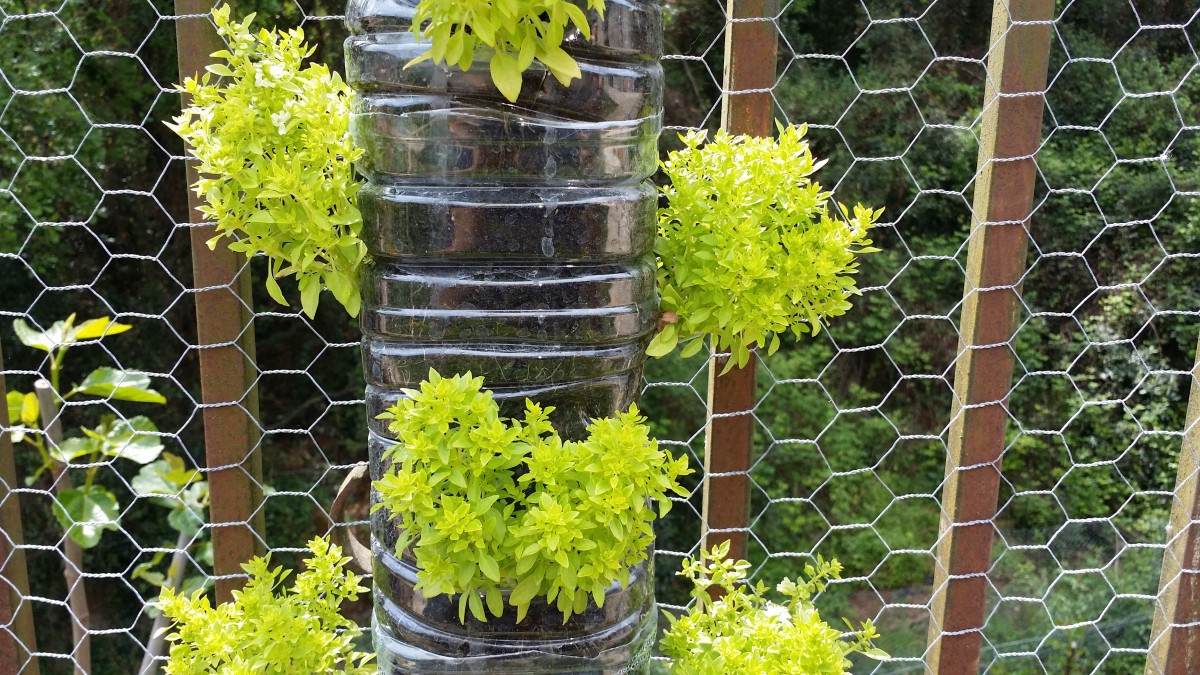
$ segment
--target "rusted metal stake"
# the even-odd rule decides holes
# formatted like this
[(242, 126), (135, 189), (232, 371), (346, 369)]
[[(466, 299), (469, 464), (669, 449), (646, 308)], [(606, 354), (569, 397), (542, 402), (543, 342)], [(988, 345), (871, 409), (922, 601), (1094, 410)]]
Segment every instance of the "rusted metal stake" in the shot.
[(1035, 155), (1040, 140), (1053, 12), (1054, 0), (995, 0), (983, 123), (961, 324), (961, 334), (944, 486), (926, 658), (927, 672), (942, 674), (976, 673), (978, 669), (985, 608), (986, 574), (989, 568), (1007, 420), (1006, 400), (1012, 381), (1014, 355), (1009, 345), (1018, 325), (1021, 304), (1019, 283), (1026, 270), (1027, 233), (1036, 175)]
[(1200, 345), (1198, 345), (1196, 364), (1192, 372), (1192, 381), (1173, 502), (1168, 528), (1168, 539), (1161, 570), (1159, 591), (1152, 626), (1150, 646), (1145, 672), (1149, 675), (1193, 675), (1200, 671), (1200, 490), (1197, 485), (1200, 480)]
[[(0, 430), (0, 572), (5, 588), (0, 594), (0, 665), (0, 675), (36, 675), (40, 672), (38, 660), (31, 654), (37, 651), (29, 589), (22, 523), (18, 495), (11, 491), (18, 485), (12, 443), (8, 432)], [(12, 423), (7, 414), (7, 406), (3, 404), (7, 394), (4, 372), (3, 354), (0, 352), (0, 427), (9, 428)]]
[[(725, 369), (726, 357), (714, 358), (709, 366), (708, 399), (709, 415), (706, 428), (705, 475), (702, 510), (703, 546), (708, 548), (727, 540), (731, 542), (730, 557), (745, 558), (747, 554), (750, 486), (749, 469), (752, 461), (754, 420), (756, 356), (752, 354), (745, 367), (732, 369), (724, 375), (718, 374)], [(722, 119), (722, 127), (729, 133), (767, 137), (774, 132), (773, 99), (770, 90), (776, 79), (778, 32), (773, 20), (780, 10), (778, 0), (729, 0), (727, 14), (731, 22), (726, 32)]]
[[(206, 455), (209, 469), (210, 515), (218, 602), (226, 602), (245, 581), (241, 565), (263, 550), (262, 475), (259, 447), (262, 432), (258, 420), (254, 335), (249, 270), (244, 257), (221, 244), (211, 251), (206, 244), (216, 233), (198, 210), (201, 198), (189, 189), (191, 236), (196, 303), (197, 325)], [(213, 6), (212, 0), (175, 0), (175, 12), (181, 18), (177, 20), (180, 77), (193, 76), (213, 61), (210, 55), (224, 47), (207, 15)], [(187, 180), (189, 187), (198, 179), (193, 161), (187, 163)]]

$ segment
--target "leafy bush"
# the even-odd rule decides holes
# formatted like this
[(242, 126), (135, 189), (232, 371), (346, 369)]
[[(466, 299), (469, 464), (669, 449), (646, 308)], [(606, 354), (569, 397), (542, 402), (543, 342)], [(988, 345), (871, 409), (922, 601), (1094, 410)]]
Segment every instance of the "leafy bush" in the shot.
[[(805, 675), (842, 674), (850, 667), (849, 654), (860, 653), (873, 659), (887, 659), (889, 654), (871, 646), (870, 641), (878, 636), (869, 619), (849, 640), (822, 620), (812, 601), (813, 595), (824, 590), (828, 579), (838, 579), (841, 567), (836, 560), (827, 562), (818, 557), (816, 566), (805, 565), (806, 582), (797, 583), (785, 578), (775, 589), (788, 599), (783, 605), (766, 600), (767, 589), (762, 582), (751, 588), (744, 583), (749, 562), (727, 560), (729, 541), (702, 552), (701, 560), (685, 560), (680, 574), (692, 581), (694, 606), (680, 619), (666, 612), (671, 625), (661, 641), (663, 653), (673, 659), (672, 672), (689, 675), (755, 675), (764, 673)], [(720, 598), (715, 600), (709, 594), (715, 589), (721, 589)]]
[[(851, 306), (847, 296), (858, 293), (853, 276), (857, 269), (856, 254), (874, 252), (866, 233), (883, 212), (858, 205), (851, 214), (845, 206), (837, 205), (847, 222), (829, 214), (830, 195), (809, 177), (819, 168), (804, 137), (806, 127), (781, 127), (778, 140), (717, 133), (712, 141), (705, 144), (706, 132), (693, 132), (681, 137), (686, 148), (671, 153), (661, 167), (671, 182), (661, 190), (670, 202), (659, 213), (660, 234), (655, 249), (659, 259), (658, 282), (667, 324), (648, 347), (651, 356), (664, 356), (681, 341), (711, 333), (717, 349), (733, 351), (726, 368), (747, 363), (751, 344), (760, 343), (772, 354), (780, 345), (779, 334), (790, 329), (797, 335), (819, 333), (823, 319), (844, 314)], [(685, 357), (698, 352), (703, 342), (697, 339), (682, 350)]]
[[(212, 11), (218, 31), (231, 47), (213, 54), (227, 63), (210, 65), (200, 79), (188, 78), (179, 90), (192, 96), (191, 103), (170, 127), (189, 144), (199, 163), (201, 178), (193, 187), (208, 202), (200, 209), (216, 223), (217, 231), (230, 238), (229, 247), (250, 257), (261, 252), (271, 259), (266, 286), (272, 298), (287, 306), (278, 278), (295, 275), (304, 312), (311, 317), (315, 314), (321, 290), (327, 287), (352, 317), (357, 315), (360, 306), (358, 268), (366, 252), (360, 239), (361, 215), (354, 201), (360, 186), (351, 163), (362, 153), (353, 144), (349, 130), (349, 90), (339, 75), (318, 63), (303, 64), (314, 49), (305, 44), (303, 30), (250, 33), (253, 13), (240, 22), (230, 20), (228, 4)], [(213, 82), (213, 75), (228, 79)], [(219, 237), (208, 242), (213, 248)]]
[[(122, 508), (113, 492), (95, 481), (106, 459), (125, 458), (143, 466), (144, 470), (163, 454), (163, 444), (157, 428), (149, 418), (139, 415), (127, 419), (105, 414), (96, 427), (81, 429), (82, 435), (55, 442), (42, 430), (58, 417), (58, 410), (42, 410), (37, 394), (14, 391), (7, 392), (6, 399), (13, 443), (25, 442), (37, 450), (42, 463), (26, 482), (31, 485), (45, 472), (55, 473), (74, 463), (87, 465), (84, 485), (59, 489), (53, 512), (65, 532), (83, 549), (94, 548), (100, 541), (104, 532), (117, 530)], [(67, 353), (81, 341), (95, 341), (128, 331), (133, 327), (101, 317), (75, 325), (75, 314), (39, 332), (20, 319), (13, 321), (14, 332), (24, 345), (47, 353), (50, 385), (54, 396), (63, 402), (82, 395), (117, 401), (162, 404), (167, 400), (150, 386), (150, 379), (146, 374), (107, 367), (97, 368), (66, 392), (61, 387), (61, 374)]]
[[(412, 61), (409, 65), (428, 59), (467, 70), (474, 61), (476, 51), (480, 46), (491, 51), (490, 70), (494, 83), (507, 100), (515, 102), (521, 90), (521, 74), (536, 60), (542, 63), (563, 86), (569, 86), (572, 80), (581, 76), (577, 62), (561, 48), (565, 31), (571, 24), (590, 40), (590, 28), (583, 9), (567, 0), (422, 0), (416, 8), (412, 31), (433, 42), (430, 49)], [(605, 0), (587, 0), (587, 9), (594, 10), (602, 17), (605, 9)]]
[(352, 673), (359, 675), (373, 675), (377, 670), (370, 662), (374, 655), (355, 651), (353, 641), (362, 634), (358, 626), (338, 613), (343, 601), (353, 601), (367, 589), (359, 585), (362, 578), (344, 569), (349, 559), (341, 556), (341, 549), (318, 537), (307, 543), (311, 553), (306, 570), (298, 574), (289, 592), (274, 593), (290, 573), (282, 568), (270, 568), (270, 555), (255, 558), (243, 566), (251, 578), (243, 590), (235, 593), (234, 600), (213, 608), (201, 590), (186, 596), (164, 588), (160, 601), (163, 612), (176, 622), (166, 639), (172, 643), (165, 671), (168, 675), (243, 674)]
[(485, 608), (497, 617), (505, 611), (501, 588), (513, 588), (509, 602), (517, 608), (517, 621), (523, 620), (532, 599), (543, 595), (568, 617), (585, 609), (590, 598), (603, 607), (605, 591), (615, 582), (628, 585), (630, 569), (646, 559), (656, 513), (650, 502), (658, 502), (658, 517), (670, 510), (669, 492), (685, 494), (676, 479), (691, 472), (685, 458), (674, 459), (659, 449), (635, 406), (613, 418), (592, 420), (586, 440), (564, 442), (547, 422), (551, 410), (528, 401), (524, 420), (503, 420), (491, 392), (482, 390), (483, 380), (467, 374), (444, 378), (431, 369), (429, 379), (385, 414), (399, 443), (384, 454), (393, 465), (374, 485), (380, 496), (376, 507), (391, 510), (401, 531), (396, 553), (403, 553), (411, 544), (419, 569), (417, 588), (429, 597), (460, 593), (459, 616), (464, 621), (468, 609), (477, 620), (486, 621)]

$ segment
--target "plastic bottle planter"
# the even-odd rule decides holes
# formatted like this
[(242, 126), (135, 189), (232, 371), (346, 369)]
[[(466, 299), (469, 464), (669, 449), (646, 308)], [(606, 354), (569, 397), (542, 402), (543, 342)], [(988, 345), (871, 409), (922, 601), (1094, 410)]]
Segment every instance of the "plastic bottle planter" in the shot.
[[(584, 76), (565, 88), (536, 64), (526, 72), (518, 102), (509, 105), (492, 84), (486, 59), (467, 72), (423, 62), (405, 71), (404, 65), (426, 49), (408, 30), (416, 0), (350, 0), (348, 10), (347, 72), (357, 95), (352, 123), (356, 141), (366, 151), (359, 167), (371, 182), (358, 197), (372, 259), (364, 271), (362, 319), (372, 477), (382, 473), (381, 452), (393, 443), (376, 415), (425, 378), (431, 365), (446, 375), (468, 371), (483, 376), (508, 415), (520, 414), (526, 397), (557, 408), (552, 420), (565, 437), (579, 438), (588, 420), (626, 409), (639, 392), (644, 353), (657, 312), (652, 252), (657, 196), (646, 180), (656, 169), (662, 105), (661, 12), (658, 0), (609, 0), (605, 21), (591, 15), (591, 41), (568, 31), (564, 46), (577, 60)], [(520, 625), (510, 616), (459, 623), (456, 603), (445, 597), (427, 599), (413, 589), (416, 572), (411, 560), (393, 555), (394, 531), (390, 513), (374, 515), (375, 641), (383, 673), (620, 673), (640, 671), (648, 658), (656, 627), (650, 566), (635, 570), (628, 588), (613, 587), (602, 609), (592, 606), (565, 624), (556, 608), (534, 604)]]

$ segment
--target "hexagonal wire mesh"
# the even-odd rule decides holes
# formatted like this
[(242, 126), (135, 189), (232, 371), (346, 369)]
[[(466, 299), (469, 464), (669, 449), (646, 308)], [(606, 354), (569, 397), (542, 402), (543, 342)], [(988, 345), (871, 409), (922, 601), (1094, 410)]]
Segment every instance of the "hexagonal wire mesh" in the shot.
[[(1010, 28), (992, 37), (989, 0), (790, 0), (767, 18), (779, 39), (778, 75), (770, 92), (776, 118), (808, 125), (813, 150), (830, 161), (818, 175), (840, 198), (888, 208), (876, 238), (882, 252), (865, 257), (855, 309), (812, 340), (792, 343), (760, 362), (750, 418), (753, 424), (748, 540), (756, 577), (770, 582), (795, 573), (815, 553), (842, 560), (846, 576), (819, 601), (827, 617), (874, 618), (891, 661), (855, 663), (861, 673), (922, 671), (936, 591), (946, 590), (936, 565), (947, 486), (991, 461), (945, 469), (955, 427), (983, 404), (956, 407), (955, 378), (970, 354), (999, 349), (1014, 362), (1011, 383), (993, 377), (1008, 401), (995, 509), (958, 522), (985, 530), (984, 571), (960, 577), (977, 580), (984, 611), (976, 627), (933, 634), (979, 636), (983, 672), (1135, 672), (1146, 660), (1191, 377), (1200, 304), (1193, 282), (1200, 260), (1196, 10), (1189, 2), (1084, 0), (1058, 2), (1049, 26), (1048, 79), (1028, 226), (1028, 263), (1000, 291), (1019, 288), (1012, 333), (962, 350), (969, 243), (984, 175), (978, 169), (989, 58)], [(191, 466), (206, 467), (205, 405), (198, 338), (182, 145), (161, 123), (177, 113), (174, 7), (164, 0), (131, 0), (101, 9), (77, 0), (0, 0), (0, 315), (44, 329), (65, 316), (112, 316), (135, 326), (130, 333), (84, 341), (63, 363), (61, 392), (99, 366), (147, 372), (166, 405), (71, 396), (60, 416), (68, 438), (112, 415), (117, 421), (151, 417), (165, 450)], [(71, 625), (89, 620), (91, 672), (136, 672), (154, 621), (145, 605), (178, 550), (190, 576), (212, 579), (204, 527), (179, 539), (167, 516), (185, 520), (196, 502), (147, 498), (130, 452), (74, 460), (69, 470), (37, 476), (38, 451), (21, 442), (14, 457), (30, 580), (21, 605), (34, 616), (42, 672), (67, 672), (84, 660)], [(362, 460), (363, 417), (356, 330), (330, 305), (312, 322), (254, 291), (253, 352), (240, 342), (236, 358), (257, 386), (265, 531), (259, 544), (292, 565), (308, 537), (329, 531), (329, 500), (347, 469)], [(719, 125), (728, 20), (719, 0), (667, 0), (667, 150), (676, 147), (672, 131)], [(659, 438), (703, 467), (708, 356), (651, 362), (644, 405)], [(121, 519), (81, 556), (90, 618), (84, 620), (64, 580), (66, 538), (53, 510), (69, 480), (105, 487)], [(672, 574), (701, 541), (702, 491), (698, 488), (660, 526), (657, 565), (659, 599), (670, 611), (682, 608), (687, 592)], [(340, 5), (324, 0), (239, 2), (239, 11), (260, 10), (261, 24), (300, 25), (322, 46), (315, 57), (340, 66)], [(19, 343), (7, 326), (0, 332), (9, 389), (29, 393), (36, 378), (49, 376), (52, 359)], [(366, 624), (366, 604), (347, 611)], [(984, 229), (1013, 224), (993, 216)]]

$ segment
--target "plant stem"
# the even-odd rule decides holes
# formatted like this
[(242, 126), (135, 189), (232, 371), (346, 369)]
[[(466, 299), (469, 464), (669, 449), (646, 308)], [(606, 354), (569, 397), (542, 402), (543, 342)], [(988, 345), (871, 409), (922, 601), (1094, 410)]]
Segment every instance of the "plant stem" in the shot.
[[(138, 675), (152, 675), (158, 670), (157, 659), (162, 656), (165, 639), (167, 620), (166, 614), (161, 612), (153, 623), (146, 649), (146, 653), (138, 671)], [(188, 561), (187, 551), (192, 538), (185, 532), (180, 531), (169, 569), (169, 575), (166, 587), (176, 592), (181, 588), (185, 577), (184, 573)]]
[[(90, 642), (90, 613), (83, 576), (83, 549), (67, 534), (63, 540), (64, 565), (63, 572), (67, 588), (67, 598), (73, 620), (72, 629), (75, 647), (74, 651), (75, 675), (91, 675)], [(54, 448), (62, 442), (62, 427), (58, 417), (59, 409), (55, 391), (50, 381), (40, 378), (33, 386), (39, 403), (46, 439)], [(61, 494), (72, 487), (66, 465), (53, 460), (50, 465), (55, 493)]]

